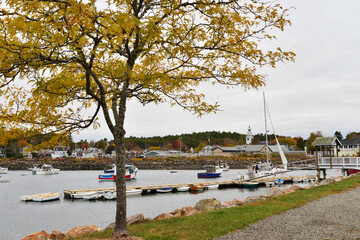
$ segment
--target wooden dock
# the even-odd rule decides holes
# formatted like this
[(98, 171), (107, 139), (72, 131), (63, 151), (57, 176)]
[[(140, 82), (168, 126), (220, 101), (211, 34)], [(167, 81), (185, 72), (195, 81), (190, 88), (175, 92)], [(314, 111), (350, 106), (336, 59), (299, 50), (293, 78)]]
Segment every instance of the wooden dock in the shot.
[[(203, 185), (204, 187), (218, 184), (220, 189), (233, 187), (234, 188), (241, 188), (244, 183), (236, 179), (233, 180), (220, 181), (202, 182), (191, 183), (171, 184), (154, 185), (138, 186), (131, 186), (127, 187), (127, 190), (137, 189), (141, 189), (143, 192), (143, 194), (150, 193), (154, 193), (158, 189), (171, 187), (175, 189), (179, 187)], [(70, 199), (70, 194), (86, 192), (97, 191), (103, 191), (105, 192), (110, 191), (114, 191), (117, 189), (114, 187), (112, 188), (106, 188), (86, 189), (64, 190), (64, 196)], [(261, 178), (250, 180), (252, 182), (258, 182), (260, 186), (265, 186), (265, 182), (273, 182), (280, 178), (275, 176), (269, 176)], [(308, 176), (285, 177), (281, 177), (282, 180), (284, 180), (284, 183), (292, 183), (294, 180), (294, 178), (300, 179), (304, 179), (306, 178), (310, 180), (315, 179), (315, 175), (306, 175)]]

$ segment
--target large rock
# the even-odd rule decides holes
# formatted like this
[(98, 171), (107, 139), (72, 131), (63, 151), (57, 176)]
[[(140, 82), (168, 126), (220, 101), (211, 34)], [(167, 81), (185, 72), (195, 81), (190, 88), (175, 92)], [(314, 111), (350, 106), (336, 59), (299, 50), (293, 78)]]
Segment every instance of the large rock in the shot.
[(142, 214), (137, 214), (135, 215), (134, 215), (128, 218), (127, 219), (126, 221), (127, 225), (137, 224), (141, 223), (145, 221), (144, 215)]
[(214, 210), (222, 208), (222, 203), (214, 198), (210, 198), (212, 199), (204, 199), (197, 202), (194, 208), (199, 211), (207, 211)]
[(69, 237), (77, 237), (81, 236), (85, 234), (95, 233), (97, 232), (101, 232), (102, 230), (101, 228), (95, 225), (88, 225), (84, 226), (77, 226), (69, 230), (66, 234)]
[(43, 240), (51, 238), (50, 237), (50, 233), (49, 235), (46, 231), (42, 230), (42, 231), (34, 233), (28, 235), (24, 238), (21, 240), (36, 240), (41, 239)]
[(257, 196), (250, 196), (246, 198), (243, 202), (243, 204), (246, 204), (258, 201), (265, 200), (266, 198), (265, 196), (261, 195)]
[(154, 218), (154, 220), (159, 220), (172, 218), (174, 216), (172, 214), (168, 213), (163, 213), (159, 215)]
[(324, 185), (330, 184), (335, 182), (336, 181), (332, 178), (328, 178), (323, 180), (319, 183), (319, 186)]
[(295, 191), (303, 190), (304, 188), (301, 187), (297, 185), (293, 185), (289, 188)]
[(233, 200), (222, 202), (222, 207), (225, 208), (230, 208), (235, 206), (242, 205), (243, 203), (243, 201), (239, 199), (233, 199)]
[(197, 211), (194, 207), (188, 206), (186, 206), (181, 209), (182, 213), (182, 216), (189, 216), (193, 215), (200, 214), (203, 212), (198, 210)]
[(295, 192), (295, 190), (290, 188), (287, 188), (283, 190), (284, 195), (285, 194), (288, 194), (294, 192)]
[(59, 231), (52, 231), (50, 235), (50, 239), (53, 240), (62, 240), (66, 238), (67, 236), (63, 233)]
[(283, 195), (283, 193), (280, 189), (280, 188), (276, 186), (272, 188), (271, 188), (268, 193), (268, 197), (271, 197)]

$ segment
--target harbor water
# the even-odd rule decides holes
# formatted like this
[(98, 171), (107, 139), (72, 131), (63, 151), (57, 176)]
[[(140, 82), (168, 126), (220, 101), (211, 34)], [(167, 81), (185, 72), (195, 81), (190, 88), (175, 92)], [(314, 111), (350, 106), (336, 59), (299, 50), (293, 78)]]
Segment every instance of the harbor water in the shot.
[[(9, 182), (0, 183), (0, 239), (16, 240), (22, 238), (31, 233), (43, 230), (50, 232), (55, 230), (65, 232), (76, 226), (92, 224), (104, 228), (115, 220), (116, 201), (92, 201), (63, 199), (63, 190), (116, 187), (114, 182), (98, 182), (99, 171), (63, 171), (55, 175), (32, 175), (30, 171), (9, 171), (8, 174), (3, 174), (0, 179), (8, 179)], [(266, 195), (269, 189), (264, 187), (254, 189), (232, 188), (208, 190), (194, 194), (189, 192), (159, 193), (127, 197), (127, 216), (141, 213), (147, 218), (153, 218), (162, 213), (187, 206), (194, 206), (200, 199), (215, 198), (221, 202), (236, 199), (244, 199), (249, 196), (260, 195)], [(233, 169), (222, 173), (221, 178), (209, 179), (197, 179), (198, 170), (179, 170), (175, 173), (171, 173), (170, 170), (139, 170), (136, 179), (127, 181), (127, 186), (159, 185), (164, 184), (189, 183), (212, 181), (222, 181), (236, 179), (239, 173), (244, 173), (245, 169)], [(23, 195), (38, 194), (48, 192), (61, 192), (61, 200), (40, 203), (36, 202), (22, 202), (18, 199)], [(277, 177), (288, 176), (295, 176), (316, 175), (316, 171), (310, 170), (306, 171), (295, 171), (277, 175)], [(336, 170), (328, 170), (326, 175), (331, 176), (342, 174)], [(281, 188), (290, 187), (285, 183)]]

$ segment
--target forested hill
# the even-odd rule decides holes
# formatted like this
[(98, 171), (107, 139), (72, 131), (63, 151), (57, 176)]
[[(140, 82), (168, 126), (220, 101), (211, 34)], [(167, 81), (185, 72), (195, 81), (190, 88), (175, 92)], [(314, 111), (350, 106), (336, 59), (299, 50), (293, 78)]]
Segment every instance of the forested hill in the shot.
[(142, 137), (140, 138), (136, 137), (132, 137), (126, 138), (127, 148), (130, 149), (136, 146), (143, 149), (147, 149), (151, 147), (159, 147), (162, 149), (166, 146), (169, 150), (171, 145), (172, 149), (179, 149), (180, 145), (180, 138), (181, 140), (181, 149), (192, 148), (198, 147), (200, 143), (207, 145), (209, 144), (209, 140), (211, 145), (222, 145), (220, 146), (232, 145), (245, 144), (246, 135), (234, 132), (228, 132), (206, 131), (208, 132), (203, 132), (188, 134), (175, 135), (171, 135), (160, 137), (161, 136), (147, 137), (148, 138)]

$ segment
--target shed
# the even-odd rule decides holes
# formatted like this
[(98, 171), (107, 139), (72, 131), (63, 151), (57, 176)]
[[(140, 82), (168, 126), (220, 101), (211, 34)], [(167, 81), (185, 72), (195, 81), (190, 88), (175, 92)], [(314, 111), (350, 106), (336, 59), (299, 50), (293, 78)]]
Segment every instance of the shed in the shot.
[(332, 168), (332, 156), (338, 156), (338, 152), (339, 152), (338, 146), (340, 146), (342, 145), (338, 138), (336, 137), (317, 137), (312, 143), (312, 145), (319, 148), (316, 149), (317, 161), (317, 169), (318, 167), (318, 150), (323, 151), (323, 156), (326, 156), (327, 152), (329, 154), (330, 160), (330, 168)]

